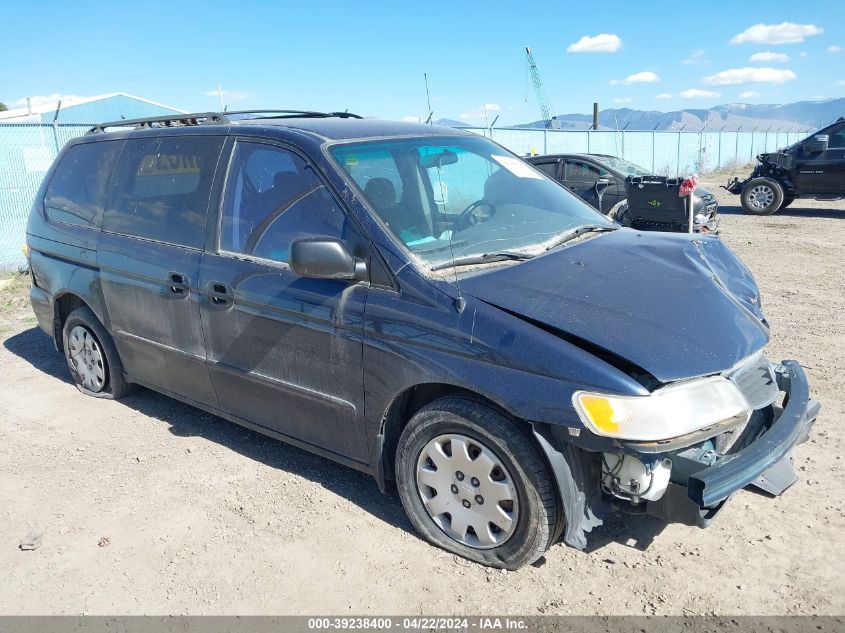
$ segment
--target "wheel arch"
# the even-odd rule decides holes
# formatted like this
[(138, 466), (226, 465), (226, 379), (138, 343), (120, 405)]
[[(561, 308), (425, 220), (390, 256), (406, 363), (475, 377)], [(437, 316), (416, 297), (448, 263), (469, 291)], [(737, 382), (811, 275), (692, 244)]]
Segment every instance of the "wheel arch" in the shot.
[(386, 488), (386, 482), (394, 479), (394, 462), (398, 440), (402, 432), (413, 416), (421, 409), (432, 402), (448, 395), (462, 395), (480, 402), (504, 414), (533, 439), (531, 425), (485, 395), (458, 385), (446, 383), (433, 382), (418, 384), (407, 388), (396, 396), (385, 411), (376, 440), (376, 476), (380, 490), (384, 492)]
[(69, 315), (75, 310), (82, 307), (87, 307), (91, 310), (91, 306), (77, 294), (72, 291), (64, 291), (56, 296), (53, 303), (54, 318), (53, 321), (53, 335), (55, 346), (58, 351), (64, 351), (63, 330), (65, 322)]
[(381, 491), (386, 492), (386, 483), (395, 479), (394, 465), (399, 436), (415, 413), (430, 403), (447, 395), (464, 395), (501, 412), (533, 442), (550, 473), (556, 496), (562, 508), (558, 529), (564, 533), (564, 542), (577, 549), (583, 549), (587, 546), (586, 533), (600, 525), (609, 511), (597, 492), (596, 475), (592, 471), (593, 460), (590, 455), (570, 444), (556, 447), (548, 423), (532, 422), (521, 418), (482, 394), (460, 386), (444, 383), (423, 383), (408, 388), (394, 398), (384, 415), (376, 446), (376, 478)]

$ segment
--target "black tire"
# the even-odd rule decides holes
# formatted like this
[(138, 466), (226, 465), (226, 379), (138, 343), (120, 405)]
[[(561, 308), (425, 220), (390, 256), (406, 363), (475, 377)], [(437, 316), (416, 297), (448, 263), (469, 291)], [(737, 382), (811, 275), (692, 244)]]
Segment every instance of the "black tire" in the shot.
[[(399, 438), (396, 456), (396, 479), (398, 492), (406, 512), (417, 531), (430, 542), (446, 550), (483, 565), (514, 570), (538, 560), (557, 539), (564, 526), (563, 515), (550, 472), (533, 440), (500, 411), (472, 397), (456, 395), (442, 398), (426, 406), (414, 415)], [(504, 466), (503, 478), (510, 483), (516, 494), (515, 504), (511, 503), (511, 518), (514, 508), (518, 510), (508, 537), (505, 531), (497, 532), (504, 542), (484, 549), (459, 542), (438, 525), (426, 509), (417, 483), (418, 461), (428, 445), (438, 437), (455, 434), (468, 438), (470, 459), (479, 460), (479, 455), (472, 457), (472, 448), (483, 447)], [(474, 492), (483, 492), (488, 483), (482, 480), (480, 485), (472, 478), (477, 489), (457, 489), (455, 483), (462, 483), (456, 479), (443, 501), (460, 512), (459, 503), (467, 502)], [(446, 518), (452, 526), (452, 515), (447, 512), (437, 515)], [(463, 540), (472, 538), (480, 542), (468, 529)], [(478, 512), (484, 501), (483, 496), (477, 509), (471, 511)], [(496, 502), (497, 511), (503, 507)], [(493, 467), (491, 476), (498, 472)], [(486, 527), (493, 530), (489, 522)]]
[[(71, 374), (77, 387), (82, 393), (94, 397), (117, 400), (135, 391), (137, 386), (125, 380), (123, 366), (111, 337), (89, 307), (82, 307), (73, 311), (66, 319), (63, 329), (63, 348), (66, 361)], [(99, 351), (99, 360), (95, 363), (103, 369), (104, 377), (102, 385), (84, 384), (84, 378), (75, 364), (79, 360), (72, 360), (71, 332), (78, 327), (84, 328), (93, 338), (94, 349)]]
[(784, 202), (784, 192), (782, 186), (775, 180), (763, 177), (751, 179), (743, 188), (741, 194), (741, 203), (746, 212), (756, 215), (771, 215), (781, 208)]
[(797, 199), (794, 197), (786, 197), (784, 200), (783, 204), (781, 205), (781, 209), (787, 208), (789, 206)]

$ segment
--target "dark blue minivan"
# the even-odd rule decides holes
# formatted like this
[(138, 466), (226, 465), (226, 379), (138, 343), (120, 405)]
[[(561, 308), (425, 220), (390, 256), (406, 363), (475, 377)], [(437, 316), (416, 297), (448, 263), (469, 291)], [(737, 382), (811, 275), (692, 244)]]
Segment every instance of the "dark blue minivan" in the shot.
[(770, 362), (762, 352), (770, 337), (754, 278), (721, 241), (705, 236), (647, 233), (620, 227), (538, 170), (488, 139), (456, 129), (363, 119), (347, 113), (266, 111), (202, 114), (101, 124), (66, 146), (45, 178), (26, 230), (32, 277), (31, 301), (39, 323), (64, 354), (76, 385), (87, 395), (117, 399), (140, 385), (374, 475), (383, 491), (393, 484), (414, 526), (430, 542), (479, 563), (511, 569), (534, 562), (558, 539), (584, 549), (588, 532), (614, 509), (705, 527), (733, 493), (752, 483), (776, 495), (793, 483), (791, 448), (806, 439), (818, 409), (798, 361)]

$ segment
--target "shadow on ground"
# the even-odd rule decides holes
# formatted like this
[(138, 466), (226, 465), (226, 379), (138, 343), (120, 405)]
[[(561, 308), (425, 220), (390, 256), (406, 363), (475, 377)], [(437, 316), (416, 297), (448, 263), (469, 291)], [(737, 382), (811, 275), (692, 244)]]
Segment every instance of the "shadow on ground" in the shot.
[[(171, 433), (180, 437), (202, 437), (270, 467), (306, 478), (347, 499), (387, 523), (411, 533), (415, 532), (396, 495), (381, 494), (373, 477), (250, 430), (171, 398), (147, 389), (141, 389), (137, 392), (120, 400), (120, 404), (168, 425)], [(614, 514), (605, 520), (605, 524), (589, 533), (587, 552), (592, 553), (614, 542), (645, 551), (667, 524), (652, 517)], [(55, 350), (49, 337), (37, 328), (32, 328), (7, 338), (3, 344), (8, 351), (24, 360), (40, 371), (67, 384), (72, 384), (63, 356)]]
[[(769, 216), (758, 216), (761, 221), (769, 218), (773, 219), (781, 217), (802, 218), (841, 219), (845, 219), (845, 210), (832, 208), (801, 208), (798, 200), (786, 209), (781, 209)], [(753, 218), (753, 214), (748, 214), (738, 203), (736, 206), (720, 205), (717, 212), (722, 215), (746, 215)]]

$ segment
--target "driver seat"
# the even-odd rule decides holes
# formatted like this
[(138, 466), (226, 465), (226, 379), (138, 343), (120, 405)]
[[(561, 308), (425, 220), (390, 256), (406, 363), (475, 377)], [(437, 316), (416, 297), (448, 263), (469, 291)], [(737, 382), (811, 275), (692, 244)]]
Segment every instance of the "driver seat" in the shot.
[(390, 179), (378, 177), (369, 179), (364, 188), (365, 196), (394, 234), (407, 243), (424, 235), (419, 231), (419, 227), (413, 216), (405, 206), (396, 202), (396, 190)]

